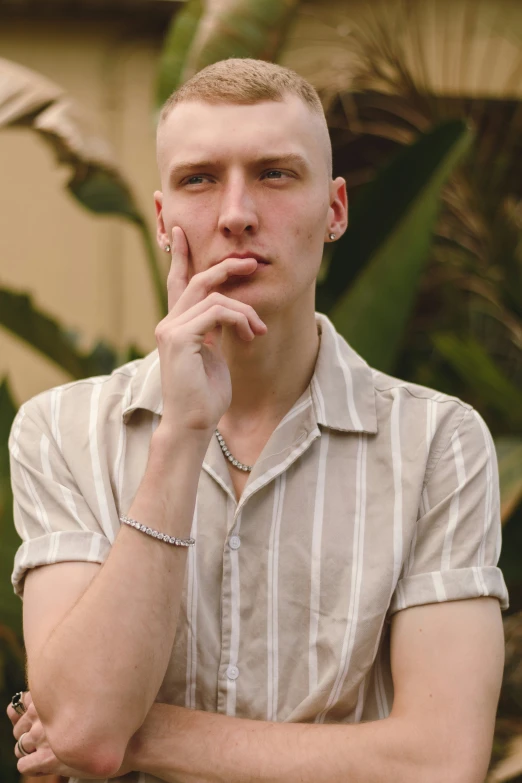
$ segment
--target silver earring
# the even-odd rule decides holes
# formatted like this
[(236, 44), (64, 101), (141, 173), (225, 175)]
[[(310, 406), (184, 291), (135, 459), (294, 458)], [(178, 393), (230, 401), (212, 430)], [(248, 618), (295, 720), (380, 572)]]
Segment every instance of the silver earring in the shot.
[(164, 249), (166, 251), (164, 252), (170, 253), (171, 249), (171, 248), (170, 244), (167, 244)]
[(335, 233), (330, 233), (329, 235), (329, 239), (332, 240), (334, 240), (336, 237)]

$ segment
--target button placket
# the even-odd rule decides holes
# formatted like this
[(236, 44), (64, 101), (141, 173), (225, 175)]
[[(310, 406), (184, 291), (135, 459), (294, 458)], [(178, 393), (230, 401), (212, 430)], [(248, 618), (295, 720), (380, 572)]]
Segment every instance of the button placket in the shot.
[(238, 661), (240, 632), (240, 586), (238, 566), (238, 550), (241, 545), (241, 540), (238, 534), (241, 526), (241, 512), (237, 515), (237, 507), (230, 498), (227, 504), (228, 528), (229, 532), (223, 548), (223, 576), (221, 588), (221, 649), (217, 698), (217, 711), (224, 714), (235, 715), (236, 701), (236, 680), (239, 675)]

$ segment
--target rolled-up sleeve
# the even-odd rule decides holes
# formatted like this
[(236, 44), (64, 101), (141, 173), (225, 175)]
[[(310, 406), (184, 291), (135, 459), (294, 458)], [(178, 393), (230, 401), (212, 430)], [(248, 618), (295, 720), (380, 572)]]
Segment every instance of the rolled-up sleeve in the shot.
[(422, 494), (418, 517), (412, 541), (390, 604), (389, 614), (410, 606), (485, 596), (497, 597), (503, 611), (509, 607), (509, 598), (502, 572), (498, 567), (501, 545), (501, 528), (498, 466), (494, 444), (490, 432), (481, 416), (475, 410), (469, 409), (454, 429), (442, 454), (430, 468)]
[(15, 526), (22, 542), (16, 553), (11, 580), (15, 594), (22, 598), (24, 581), (27, 570), (38, 566), (67, 561), (82, 561), (103, 563), (110, 552), (110, 543), (76, 483), (35, 399), (34, 398), (20, 408), (11, 427), (8, 444), (9, 448), (14, 520)]

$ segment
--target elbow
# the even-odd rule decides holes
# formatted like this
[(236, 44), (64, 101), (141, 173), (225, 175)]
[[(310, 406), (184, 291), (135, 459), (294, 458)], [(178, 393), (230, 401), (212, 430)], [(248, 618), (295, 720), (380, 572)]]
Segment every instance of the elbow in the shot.
[(104, 741), (96, 741), (86, 735), (72, 740), (70, 731), (62, 729), (48, 733), (48, 741), (57, 758), (64, 764), (76, 770), (81, 771), (84, 775), (105, 778), (113, 776), (122, 766), (124, 754), (119, 752), (115, 747), (115, 743), (109, 743), (106, 737)]

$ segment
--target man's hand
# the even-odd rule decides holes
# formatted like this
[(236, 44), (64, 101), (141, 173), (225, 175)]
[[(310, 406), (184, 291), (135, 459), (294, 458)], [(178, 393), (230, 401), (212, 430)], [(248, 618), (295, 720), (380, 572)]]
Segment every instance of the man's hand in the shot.
[(188, 279), (188, 246), (184, 232), (179, 226), (172, 230), (172, 262), (167, 281), (169, 314), (157, 325), (155, 332), (160, 362), (163, 401), (164, 405), (162, 422), (170, 422), (179, 428), (180, 424), (184, 429), (211, 433), (230, 404), (232, 391), (229, 371), (221, 349), (221, 327), (234, 328), (239, 338), (248, 341), (266, 333), (266, 326), (251, 306), (223, 295), (213, 290), (233, 276), (249, 275), (255, 272), (259, 263), (253, 258), (227, 258)]
[[(22, 699), (27, 712), (20, 716), (9, 703), (7, 714), (13, 725), (13, 734), (16, 741), (24, 734), (22, 743), (29, 755), (22, 756), (16, 743), (14, 753), (19, 760), (17, 766), (18, 771), (25, 776), (41, 776), (51, 774), (89, 779), (107, 779), (106, 774), (102, 777), (96, 777), (89, 773), (74, 769), (64, 764), (57, 758), (48, 742), (45, 730), (39, 718), (29, 690), (22, 694)], [(110, 778), (121, 776), (133, 770), (126, 755), (120, 769)]]

